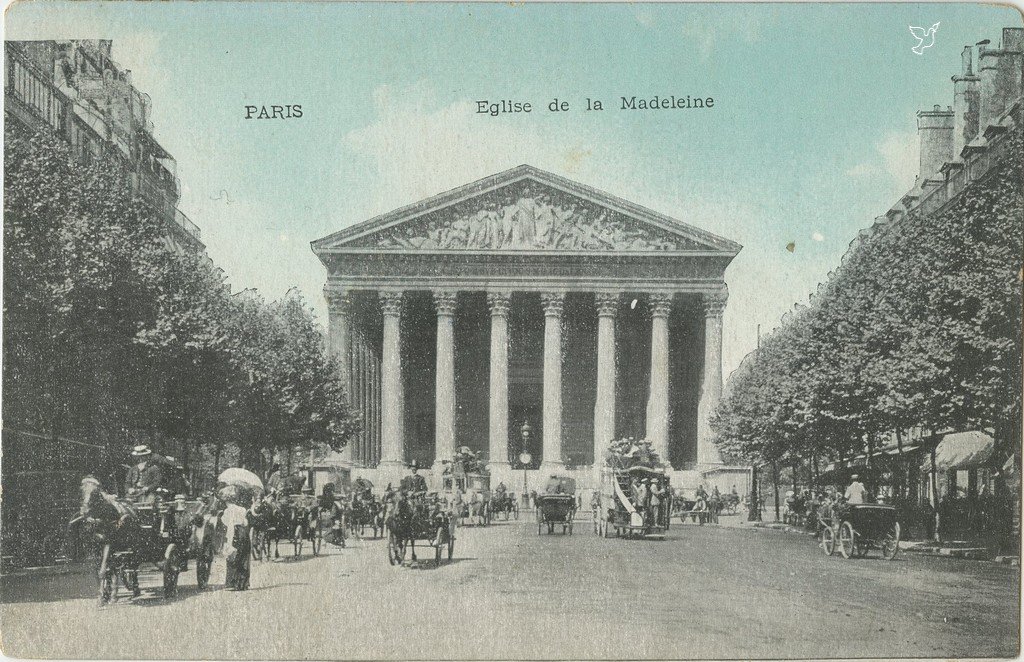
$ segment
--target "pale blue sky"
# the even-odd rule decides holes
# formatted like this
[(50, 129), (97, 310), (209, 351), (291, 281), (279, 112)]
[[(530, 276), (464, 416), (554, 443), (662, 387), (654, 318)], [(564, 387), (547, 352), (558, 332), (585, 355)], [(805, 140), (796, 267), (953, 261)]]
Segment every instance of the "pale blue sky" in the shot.
[[(959, 71), (961, 47), (986, 38), (998, 43), (1002, 26), (1021, 26), (1021, 15), (1012, 8), (961, 4), (842, 5), (488, 4), (117, 3), (36, 1), (18, 3), (7, 11), (7, 39), (112, 38), (114, 59), (133, 72), (136, 87), (151, 95), (156, 136), (177, 159), (182, 188), (181, 208), (200, 226), (211, 257), (227, 271), (234, 288), (256, 287), (272, 298), (297, 285), (321, 315), (324, 273), (308, 242), (387, 210), (525, 162), (600, 188), (739, 242), (745, 247), (726, 274), (732, 295), (726, 317), (724, 364), (727, 375), (755, 345), (757, 324), (767, 331), (836, 266), (852, 237), (910, 188), (917, 170), (916, 110), (953, 103), (950, 76)], [(535, 113), (495, 118), (474, 114), (476, 100), (511, 98), (543, 107), (555, 96), (581, 108), (587, 96), (605, 101), (604, 113)], [(622, 112), (618, 96), (712, 95), (716, 107), (710, 111)], [(290, 121), (245, 121), (244, 104), (302, 104), (304, 118)], [(930, 25), (941, 22), (935, 46), (915, 56), (908, 25)]]

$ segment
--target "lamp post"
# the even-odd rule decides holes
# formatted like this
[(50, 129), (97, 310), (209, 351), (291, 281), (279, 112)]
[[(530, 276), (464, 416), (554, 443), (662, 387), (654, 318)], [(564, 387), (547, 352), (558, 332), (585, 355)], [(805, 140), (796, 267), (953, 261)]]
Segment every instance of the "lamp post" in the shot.
[(529, 505), (528, 495), (527, 474), (527, 467), (533, 459), (528, 450), (528, 443), (532, 428), (526, 420), (520, 430), (523, 443), (523, 450), (519, 457), (520, 462), (523, 468), (524, 486), (523, 493), (523, 497), (527, 505)]

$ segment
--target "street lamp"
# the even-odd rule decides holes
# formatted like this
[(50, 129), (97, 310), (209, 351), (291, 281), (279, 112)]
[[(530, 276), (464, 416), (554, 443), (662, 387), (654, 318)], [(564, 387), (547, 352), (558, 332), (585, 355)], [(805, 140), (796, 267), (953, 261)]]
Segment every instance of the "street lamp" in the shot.
[(519, 457), (520, 462), (523, 468), (524, 482), (523, 495), (524, 501), (528, 506), (527, 466), (532, 462), (532, 457), (528, 450), (528, 443), (532, 428), (527, 421), (524, 421), (520, 431), (523, 442), (523, 450)]

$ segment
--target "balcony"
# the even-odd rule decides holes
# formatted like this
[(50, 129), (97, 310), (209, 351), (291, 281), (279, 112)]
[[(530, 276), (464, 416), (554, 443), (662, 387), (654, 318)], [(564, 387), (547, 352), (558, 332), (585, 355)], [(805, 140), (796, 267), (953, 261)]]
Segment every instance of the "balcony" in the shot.
[(196, 241), (201, 243), (201, 229), (182, 212), (178, 209), (174, 209), (174, 221), (179, 226), (191, 237)]

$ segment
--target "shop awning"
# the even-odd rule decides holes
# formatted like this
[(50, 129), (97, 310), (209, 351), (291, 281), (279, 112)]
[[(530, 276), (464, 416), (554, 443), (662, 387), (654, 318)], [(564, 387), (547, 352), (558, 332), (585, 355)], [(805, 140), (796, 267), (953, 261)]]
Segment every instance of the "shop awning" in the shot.
[[(976, 468), (988, 461), (994, 451), (994, 439), (987, 433), (983, 431), (968, 431), (945, 434), (935, 449), (935, 466), (938, 471), (946, 471)], [(931, 470), (931, 457), (925, 456), (921, 469), (926, 472)]]

